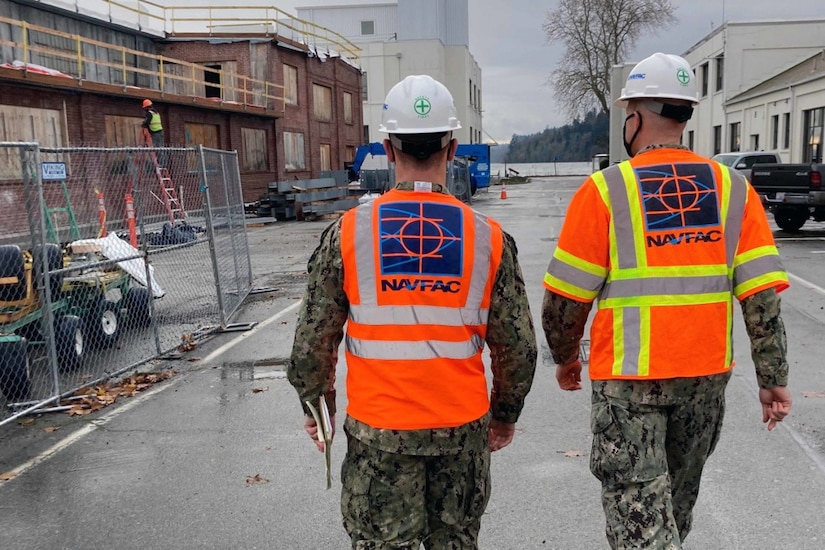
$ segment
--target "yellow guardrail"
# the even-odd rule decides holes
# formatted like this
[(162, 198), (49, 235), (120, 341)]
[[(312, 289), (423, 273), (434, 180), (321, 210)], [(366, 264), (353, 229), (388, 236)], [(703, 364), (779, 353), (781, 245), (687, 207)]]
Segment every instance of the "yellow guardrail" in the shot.
[[(111, 44), (0, 16), (0, 23), (8, 24), (11, 28), (10, 36), (15, 40), (0, 39), (0, 46), (12, 47), (15, 59), (21, 61), (23, 70), (34, 70), (33, 64), (76, 79), (106, 84), (136, 87), (185, 96), (205, 97), (208, 91), (218, 90), (221, 101), (255, 106), (282, 112), (285, 108), (284, 86), (226, 71)], [(96, 52), (94, 58), (84, 54), (84, 50)], [(207, 74), (217, 74), (219, 78), (206, 78)]]

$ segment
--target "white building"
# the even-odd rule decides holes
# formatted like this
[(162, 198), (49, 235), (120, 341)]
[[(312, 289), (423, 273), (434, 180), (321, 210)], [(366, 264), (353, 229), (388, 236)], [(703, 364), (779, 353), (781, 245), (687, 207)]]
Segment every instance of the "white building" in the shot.
[(362, 48), (360, 60), (364, 72), (362, 93), (365, 142), (382, 141), (386, 136), (378, 132), (384, 98), (391, 87), (408, 75), (417, 74), (428, 74), (445, 85), (452, 93), (462, 128), (454, 134), (460, 143), (478, 143), (482, 141), (482, 107), (481, 70), (469, 50), (468, 0), (399, 0), (393, 3), (302, 7), (296, 9), (298, 18), (332, 29)]
[[(761, 150), (778, 151), (785, 162), (822, 162), (822, 145), (825, 139), (825, 20), (807, 20), (729, 22), (710, 33), (682, 55), (693, 67), (699, 93), (699, 102), (683, 136), (683, 143), (700, 154), (708, 156), (721, 152)], [(615, 108), (611, 113), (611, 159), (626, 158), (621, 141), (622, 111)], [(614, 67), (611, 95), (617, 98), (632, 63)]]

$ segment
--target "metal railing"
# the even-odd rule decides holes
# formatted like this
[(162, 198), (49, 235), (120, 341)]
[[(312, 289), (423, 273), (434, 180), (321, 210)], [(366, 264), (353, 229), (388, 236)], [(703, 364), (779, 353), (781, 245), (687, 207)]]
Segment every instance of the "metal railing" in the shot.
[(0, 143), (0, 149), (19, 157), (19, 179), (3, 184), (14, 190), (21, 217), (17, 236), (4, 236), (0, 251), (0, 424), (47, 406), (70, 408), (73, 394), (120, 376), (155, 358), (190, 348), (199, 338), (228, 327), (234, 314), (253, 287), (237, 153), (201, 148), (41, 148), (37, 143)]
[(258, 34), (283, 36), (299, 43), (337, 53), (343, 58), (356, 62), (360, 55), (360, 48), (344, 36), (325, 27), (300, 19), (277, 7), (235, 5), (231, 6), (215, 6), (207, 4), (198, 6), (169, 6), (146, 0), (134, 0), (128, 3), (124, 0), (38, 0), (43, 3), (67, 9), (73, 8), (76, 12), (93, 17), (97, 16), (110, 22), (160, 36), (186, 34)]
[[(221, 101), (234, 102), (282, 112), (285, 108), (285, 99), (282, 85), (181, 60), (165, 57), (103, 42), (0, 16), (0, 23), (10, 26), (11, 40), (0, 39), (0, 46), (11, 47), (15, 62), (9, 65), (24, 70), (119, 86), (135, 86), (172, 94), (205, 97), (207, 89), (219, 89)], [(218, 78), (207, 78), (212, 73)], [(94, 53), (92, 57), (84, 52)]]

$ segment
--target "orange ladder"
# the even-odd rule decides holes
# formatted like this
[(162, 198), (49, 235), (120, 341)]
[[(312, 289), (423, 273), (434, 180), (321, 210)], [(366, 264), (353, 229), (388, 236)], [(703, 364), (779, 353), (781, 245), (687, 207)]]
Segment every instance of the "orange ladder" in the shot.
[[(153, 150), (150, 154), (154, 165), (155, 172), (159, 182), (161, 194), (161, 200), (165, 206), (171, 223), (174, 225), (176, 221), (185, 219), (185, 212), (182, 207), (178, 194), (173, 183), (168, 169), (159, 165), (156, 154)], [(149, 146), (152, 146), (152, 141), (148, 129), (144, 128), (142, 133), (144, 142)]]

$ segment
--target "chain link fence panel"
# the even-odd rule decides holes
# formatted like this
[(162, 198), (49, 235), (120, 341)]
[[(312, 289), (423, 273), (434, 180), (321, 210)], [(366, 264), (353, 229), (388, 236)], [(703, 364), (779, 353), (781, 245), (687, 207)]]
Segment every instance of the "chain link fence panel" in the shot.
[(47, 405), (71, 406), (71, 395), (85, 387), (100, 384), (170, 352), (190, 350), (199, 338), (225, 327), (251, 289), (251, 272), (237, 155), (229, 152), (189, 148), (41, 148), (36, 144), (0, 144), (0, 190), (10, 213), (0, 224), (0, 418), (0, 424)]

